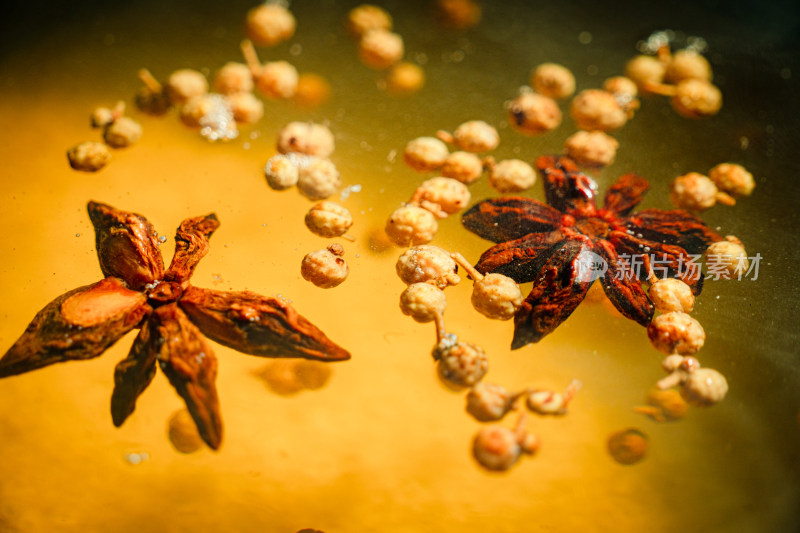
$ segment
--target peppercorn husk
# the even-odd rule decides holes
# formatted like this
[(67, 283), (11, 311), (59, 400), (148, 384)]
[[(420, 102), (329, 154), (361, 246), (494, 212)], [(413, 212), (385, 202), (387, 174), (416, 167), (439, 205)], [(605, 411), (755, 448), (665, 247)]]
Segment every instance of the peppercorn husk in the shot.
[(105, 144), (92, 141), (85, 141), (74, 146), (67, 151), (67, 155), (70, 166), (76, 170), (87, 172), (95, 172), (100, 170), (106, 166), (112, 157), (111, 152)]
[(333, 244), (324, 249), (312, 251), (303, 258), (301, 265), (301, 274), (304, 279), (311, 282), (318, 287), (327, 289), (336, 287), (345, 281), (349, 273), (349, 268), (343, 257), (344, 251), (340, 244)]
[(203, 442), (192, 419), (191, 415), (187, 409), (179, 409), (169, 418), (167, 431), (169, 439), (174, 448), (181, 453), (188, 454), (198, 451), (202, 446)]
[(411, 246), (424, 244), (430, 242), (438, 230), (438, 224), (434, 215), (429, 211), (421, 207), (413, 205), (404, 205), (395, 210), (388, 219), (385, 226), (385, 233), (392, 242), (399, 246)]
[(422, 283), (412, 283), (401, 293), (400, 300), (400, 307), (403, 314), (410, 316), (416, 321), (422, 323), (432, 322), (443, 315), (447, 303), (445, 294), (441, 289), (430, 283), (420, 282)]
[(615, 433), (610, 436), (608, 442), (608, 450), (613, 459), (620, 464), (625, 465), (632, 465), (641, 461), (647, 453), (649, 445), (647, 435), (638, 429), (630, 428)]

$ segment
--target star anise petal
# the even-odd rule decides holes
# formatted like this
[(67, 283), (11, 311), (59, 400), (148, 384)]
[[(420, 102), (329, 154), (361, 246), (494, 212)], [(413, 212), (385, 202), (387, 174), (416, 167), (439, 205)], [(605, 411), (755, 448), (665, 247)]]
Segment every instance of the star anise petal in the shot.
[(595, 182), (580, 171), (574, 161), (567, 157), (549, 156), (541, 156), (536, 160), (536, 164), (543, 181), (547, 204), (564, 213), (576, 216), (593, 216), (596, 211), (596, 199), (597, 191)]
[(143, 294), (128, 289), (122, 280), (110, 277), (99, 282), (72, 290), (58, 297), (38, 312), (23, 334), (0, 360), (0, 377), (15, 375), (67, 360), (82, 360), (97, 357), (129, 331), (137, 326), (151, 310)]
[(722, 236), (708, 227), (697, 217), (685, 211), (679, 210), (646, 209), (625, 218), (622, 222), (628, 229), (636, 235), (654, 242), (679, 246), (691, 254), (702, 254), (711, 243), (723, 240)]
[(519, 239), (497, 244), (483, 253), (475, 267), (480, 273), (499, 273), (514, 279), (518, 284), (536, 280), (544, 263), (554, 251), (564, 244), (564, 240), (568, 233), (561, 229), (545, 233), (533, 233)]
[(614, 306), (626, 317), (644, 326), (648, 325), (652, 319), (654, 312), (654, 307), (647, 294), (642, 288), (641, 283), (635, 275), (630, 265), (620, 259), (614, 246), (606, 240), (601, 240), (595, 243), (594, 251), (603, 258), (608, 266), (608, 271), (599, 279), (605, 293)]
[(648, 281), (652, 273), (661, 278), (667, 277), (679, 279), (691, 287), (693, 293), (697, 295), (702, 291), (703, 277), (700, 267), (684, 249), (679, 246), (655, 242), (622, 232), (612, 232), (609, 239), (618, 251), (634, 258), (639, 258), (642, 262), (641, 268), (638, 269), (639, 279), (643, 281)]
[(221, 443), (223, 430), (215, 382), (217, 374), (217, 361), (210, 346), (203, 337), (200, 331), (174, 302), (157, 308), (150, 319), (158, 337), (155, 341), (158, 346), (158, 364), (172, 385), (183, 399), (194, 421), (203, 440), (213, 449), (218, 449)]
[(135, 409), (135, 404), (138, 398), (150, 384), (156, 373), (156, 362), (159, 350), (159, 344), (160, 338), (157, 331), (153, 331), (154, 321), (146, 320), (142, 326), (135, 340), (127, 357), (118, 363), (115, 368), (114, 378), (115, 384), (111, 400), (111, 412), (114, 425), (119, 427)]
[(517, 312), (514, 319), (515, 329), (511, 349), (518, 349), (530, 343), (537, 342), (567, 319), (583, 300), (591, 283), (579, 278), (579, 270), (575, 263), (582, 252), (589, 251), (587, 244), (582, 239), (570, 238), (564, 245), (554, 252), (541, 268), (539, 277), (535, 280), (531, 291)]
[(241, 352), (259, 356), (274, 357), (297, 357), (326, 361), (346, 360), (350, 358), (349, 352), (333, 342), (320, 330), (281, 299), (262, 296), (248, 291), (238, 292), (225, 292), (189, 286), (179, 302), (181, 307), (202, 332), (212, 340)]
[(498, 243), (518, 239), (532, 233), (549, 232), (556, 228), (562, 218), (563, 214), (553, 208), (533, 199), (521, 197), (505, 197), (484, 200), (471, 207), (462, 217), (462, 222), (465, 228), (483, 238)]
[(164, 281), (177, 283), (182, 285), (188, 282), (200, 260), (209, 252), (209, 238), (220, 225), (215, 213), (209, 215), (191, 218), (184, 220), (177, 229), (175, 238), (176, 248), (171, 264), (163, 277)]
[(628, 214), (639, 204), (649, 188), (649, 183), (642, 177), (634, 173), (628, 173), (618, 178), (615, 183), (610, 186), (606, 193), (604, 200), (604, 209), (608, 210), (619, 216), (624, 216)]
[(148, 220), (141, 215), (120, 210), (108, 205), (92, 201), (88, 205), (88, 212), (96, 233), (96, 249), (101, 268), (105, 277), (112, 276), (120, 278), (126, 282), (131, 289), (141, 290), (146, 286), (162, 278), (164, 273), (164, 263), (159, 249), (155, 230)]

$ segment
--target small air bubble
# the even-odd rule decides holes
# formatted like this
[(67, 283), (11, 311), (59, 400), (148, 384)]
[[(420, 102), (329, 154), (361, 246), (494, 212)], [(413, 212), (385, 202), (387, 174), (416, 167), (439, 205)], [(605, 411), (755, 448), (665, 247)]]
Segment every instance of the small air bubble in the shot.
[(133, 465), (137, 465), (149, 459), (149, 454), (146, 452), (139, 453), (125, 453), (125, 459), (129, 464)]
[(579, 43), (584, 45), (589, 44), (592, 42), (592, 38), (593, 38), (591, 33), (587, 31), (582, 31), (584, 32), (579, 33), (578, 38)]
[(743, 136), (739, 138), (740, 149), (743, 150), (747, 150), (749, 147), (749, 140), (747, 137)]

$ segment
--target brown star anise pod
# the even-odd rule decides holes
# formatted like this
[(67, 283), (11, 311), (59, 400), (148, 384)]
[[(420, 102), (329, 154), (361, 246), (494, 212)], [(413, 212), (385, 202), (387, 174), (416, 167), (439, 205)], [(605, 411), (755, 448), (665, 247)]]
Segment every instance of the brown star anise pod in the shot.
[(97, 254), (105, 280), (70, 291), (57, 298), (38, 313), (23, 334), (0, 360), (0, 377), (15, 375), (63, 361), (90, 359), (100, 355), (131, 329), (140, 328), (129, 355), (116, 366), (111, 408), (114, 425), (120, 426), (134, 410), (136, 400), (153, 379), (157, 363), (186, 404), (203, 440), (213, 449), (219, 448), (222, 437), (222, 423), (215, 384), (218, 362), (206, 337), (243, 353), (268, 357), (299, 357), (323, 361), (349, 360), (349, 353), (326, 337), (324, 333), (282, 300), (249, 292), (223, 292), (191, 286), (189, 281), (197, 264), (209, 251), (209, 237), (220, 225), (214, 214), (183, 220), (176, 233), (176, 250), (169, 268), (165, 270), (154, 227), (141, 215), (119, 210), (101, 203), (89, 202), (88, 212), (95, 229)]
[(581, 172), (573, 161), (567, 157), (541, 156), (536, 163), (543, 180), (547, 204), (525, 197), (504, 197), (485, 200), (475, 205), (463, 215), (462, 222), (467, 229), (498, 244), (484, 252), (475, 267), (480, 273), (496, 272), (510, 277), (519, 283), (533, 281), (531, 292), (515, 314), (515, 328), (512, 350), (538, 341), (557, 327), (578, 307), (595, 278), (585, 275), (586, 260), (606, 264), (607, 270), (599, 279), (607, 297), (623, 315), (645, 326), (650, 323), (655, 309), (641, 283), (653, 280), (656, 270), (664, 277), (676, 277), (688, 284), (696, 295), (701, 292), (703, 278), (694, 260), (712, 243), (723, 239), (692, 214), (679, 210), (648, 209), (631, 214), (649, 188), (648, 181), (633, 173), (623, 175), (607, 190), (602, 209), (596, 206), (597, 184)]

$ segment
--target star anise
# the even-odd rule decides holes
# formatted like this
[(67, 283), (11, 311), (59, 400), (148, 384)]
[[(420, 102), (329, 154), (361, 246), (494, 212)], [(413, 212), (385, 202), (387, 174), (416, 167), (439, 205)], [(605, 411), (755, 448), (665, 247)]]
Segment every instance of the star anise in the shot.
[(656, 269), (664, 277), (676, 277), (687, 283), (696, 295), (700, 293), (703, 279), (698, 264), (692, 261), (712, 243), (723, 239), (692, 214), (679, 210), (647, 209), (630, 215), (650, 186), (646, 180), (633, 173), (622, 175), (607, 191), (602, 209), (596, 206), (597, 184), (582, 172), (570, 158), (543, 155), (535, 161), (544, 182), (547, 204), (525, 197), (506, 197), (483, 200), (463, 215), (462, 222), (467, 229), (497, 244), (484, 253), (475, 267), (482, 273), (496, 272), (509, 276), (519, 283), (534, 281), (532, 290), (515, 315), (515, 328), (512, 350), (542, 339), (564, 321), (579, 305), (594, 280), (592, 276), (587, 276), (586, 262), (595, 258), (607, 266), (607, 271), (599, 278), (606, 295), (623, 315), (643, 325), (650, 324), (654, 311), (653, 305), (641, 284), (654, 279)]
[(128, 356), (116, 366), (111, 408), (113, 423), (119, 427), (133, 411), (138, 397), (152, 381), (158, 365), (185, 403), (204, 441), (213, 449), (219, 448), (222, 437), (222, 423), (215, 384), (218, 362), (206, 337), (241, 352), (264, 357), (298, 357), (323, 361), (349, 360), (349, 353), (326, 337), (324, 333), (282, 300), (249, 292), (224, 292), (191, 286), (189, 281), (197, 264), (209, 251), (209, 238), (220, 224), (214, 214), (183, 220), (176, 233), (176, 250), (169, 268), (165, 270), (154, 227), (141, 215), (119, 210), (101, 203), (89, 202), (88, 212), (95, 229), (97, 253), (104, 279), (94, 284), (78, 288), (58, 297), (38, 313), (23, 334), (0, 360), (0, 377), (15, 375), (63, 361), (90, 359), (100, 355), (131, 329), (141, 328)]

